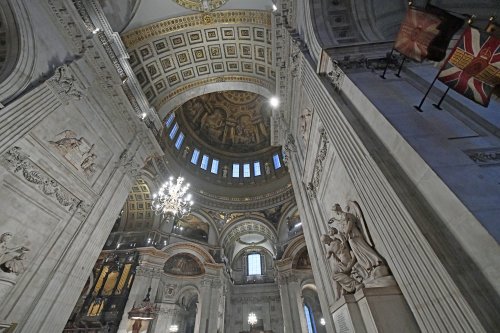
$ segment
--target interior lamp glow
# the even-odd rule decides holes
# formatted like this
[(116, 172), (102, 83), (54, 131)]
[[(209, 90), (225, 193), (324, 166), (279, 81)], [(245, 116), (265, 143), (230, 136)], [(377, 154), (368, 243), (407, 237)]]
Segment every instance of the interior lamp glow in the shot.
[(321, 318), (320, 320), (320, 324), (323, 326), (327, 325), (326, 324), (326, 322), (324, 318)]
[(171, 325), (169, 329), (169, 332), (174, 332), (172, 333), (178, 332), (178, 325)]
[(248, 319), (248, 323), (251, 327), (257, 323), (257, 317), (255, 313), (251, 312), (250, 314), (249, 312)]
[(168, 181), (163, 184), (158, 191), (159, 192), (153, 194), (152, 209), (157, 214), (165, 216), (167, 218), (181, 218), (187, 215), (191, 212), (191, 207), (194, 203), (191, 199), (191, 194), (187, 194), (190, 184), (183, 185), (184, 181), (184, 177), (178, 177), (174, 183), (174, 177), (170, 177)]
[(279, 99), (276, 97), (274, 96), (270, 98), (269, 102), (272, 107), (275, 108), (279, 106)]

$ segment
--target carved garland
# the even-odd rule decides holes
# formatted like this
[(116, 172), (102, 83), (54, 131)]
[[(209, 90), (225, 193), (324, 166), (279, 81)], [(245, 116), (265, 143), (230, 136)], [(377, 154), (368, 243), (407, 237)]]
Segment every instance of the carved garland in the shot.
[(312, 198), (316, 197), (318, 187), (319, 187), (321, 177), (323, 169), (323, 163), (327, 155), (328, 149), (328, 140), (325, 129), (320, 129), (320, 138), (321, 146), (315, 160), (313, 175), (311, 182), (308, 183), (307, 187), (307, 191), (311, 199)]
[(74, 212), (79, 217), (83, 219), (86, 217), (91, 208), (91, 205), (84, 202), (72, 194), (53, 178), (46, 173), (32, 161), (29, 159), (29, 155), (21, 152), (21, 148), (17, 147), (13, 147), (3, 155), (0, 162), (6, 169), (11, 171), (14, 173), (21, 173), (25, 180), (36, 185), (44, 194), (52, 198), (56, 199), (56, 201), (70, 212)]

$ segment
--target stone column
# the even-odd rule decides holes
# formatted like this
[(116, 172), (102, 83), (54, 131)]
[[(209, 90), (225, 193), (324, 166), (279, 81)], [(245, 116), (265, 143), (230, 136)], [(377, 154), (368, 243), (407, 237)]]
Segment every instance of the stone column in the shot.
[(173, 325), (177, 325), (179, 328), (179, 332), (182, 332), (184, 328), (184, 311), (179, 305), (175, 304), (164, 304), (166, 303), (160, 305), (160, 311), (157, 317), (148, 331), (152, 333), (157, 333), (170, 332), (170, 327)]
[[(326, 230), (322, 209), (317, 201), (315, 192), (307, 189), (302, 180), (302, 166), (297, 152), (289, 148), (288, 159), (288, 167), (296, 198), (297, 204), (301, 217), (304, 236), (309, 254), (315, 283), (317, 287), (321, 291), (318, 295), (322, 312), (325, 320), (327, 329), (332, 328), (334, 323), (329, 315), (330, 311), (329, 304), (335, 303), (336, 292), (329, 265), (325, 258), (323, 247), (319, 240), (321, 234), (326, 232)], [(329, 142), (321, 137), (320, 142), (324, 148)], [(318, 164), (320, 159), (313, 164)]]
[[(217, 279), (204, 278), (201, 282), (199, 306), (198, 312), (200, 314), (198, 331), (195, 327), (195, 332), (206, 333), (217, 332), (218, 312), (220, 297), (222, 293), (222, 283)], [(197, 315), (197, 324), (198, 322), (198, 313)]]
[(281, 302), (283, 315), (284, 331), (288, 333), (291, 332), (302, 332), (300, 314), (298, 307), (297, 297), (300, 297), (300, 287), (296, 278), (293, 276), (291, 271), (285, 271), (283, 272), (278, 272), (278, 280)]
[(128, 312), (136, 305), (140, 304), (143, 300), (148, 292), (148, 288), (151, 286), (150, 298), (154, 301), (157, 290), (159, 281), (160, 273), (156, 271), (149, 267), (137, 266), (136, 272), (131, 290), (130, 290), (128, 298), (120, 324), (117, 333), (126, 333), (129, 321), (128, 316)]

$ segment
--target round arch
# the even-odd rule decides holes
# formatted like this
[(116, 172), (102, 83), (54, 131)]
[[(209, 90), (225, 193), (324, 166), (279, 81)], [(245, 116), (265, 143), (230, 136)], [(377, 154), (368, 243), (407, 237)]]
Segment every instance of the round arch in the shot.
[(159, 118), (162, 119), (171, 111), (192, 99), (206, 94), (220, 91), (235, 90), (245, 91), (255, 93), (263, 96), (269, 98), (274, 94), (267, 87), (253, 83), (241, 82), (235, 82), (227, 81), (225, 82), (208, 83), (198, 87), (194, 87), (183, 92), (177, 95), (161, 106), (157, 111)]
[(207, 263), (212, 264), (216, 264), (213, 258), (203, 247), (193, 243), (183, 242), (175, 243), (166, 246), (161, 250), (167, 255), (167, 259), (177, 254), (187, 253), (192, 255), (198, 259), (203, 265)]
[(0, 7), (6, 26), (6, 42), (11, 44), (6, 51), (5, 61), (0, 72), (0, 102), (6, 104), (30, 84), (33, 78), (36, 56), (36, 45), (31, 21), (27, 9), (22, 1), (16, 1), (0, 0)]

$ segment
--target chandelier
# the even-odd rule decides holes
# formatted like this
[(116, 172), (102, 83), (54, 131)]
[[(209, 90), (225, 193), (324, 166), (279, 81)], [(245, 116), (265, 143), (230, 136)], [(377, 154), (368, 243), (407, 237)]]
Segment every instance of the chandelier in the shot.
[(189, 184), (183, 185), (184, 181), (184, 177), (178, 177), (174, 184), (174, 177), (170, 177), (168, 181), (161, 186), (158, 192), (153, 194), (152, 207), (156, 214), (161, 214), (168, 218), (181, 218), (187, 215), (191, 212), (191, 206), (193, 205), (193, 201), (191, 201), (191, 195), (187, 193), (190, 185)]
[(252, 312), (253, 313), (249, 313), (248, 318), (248, 323), (250, 326), (251, 327), (257, 323), (257, 318), (256, 314)]

